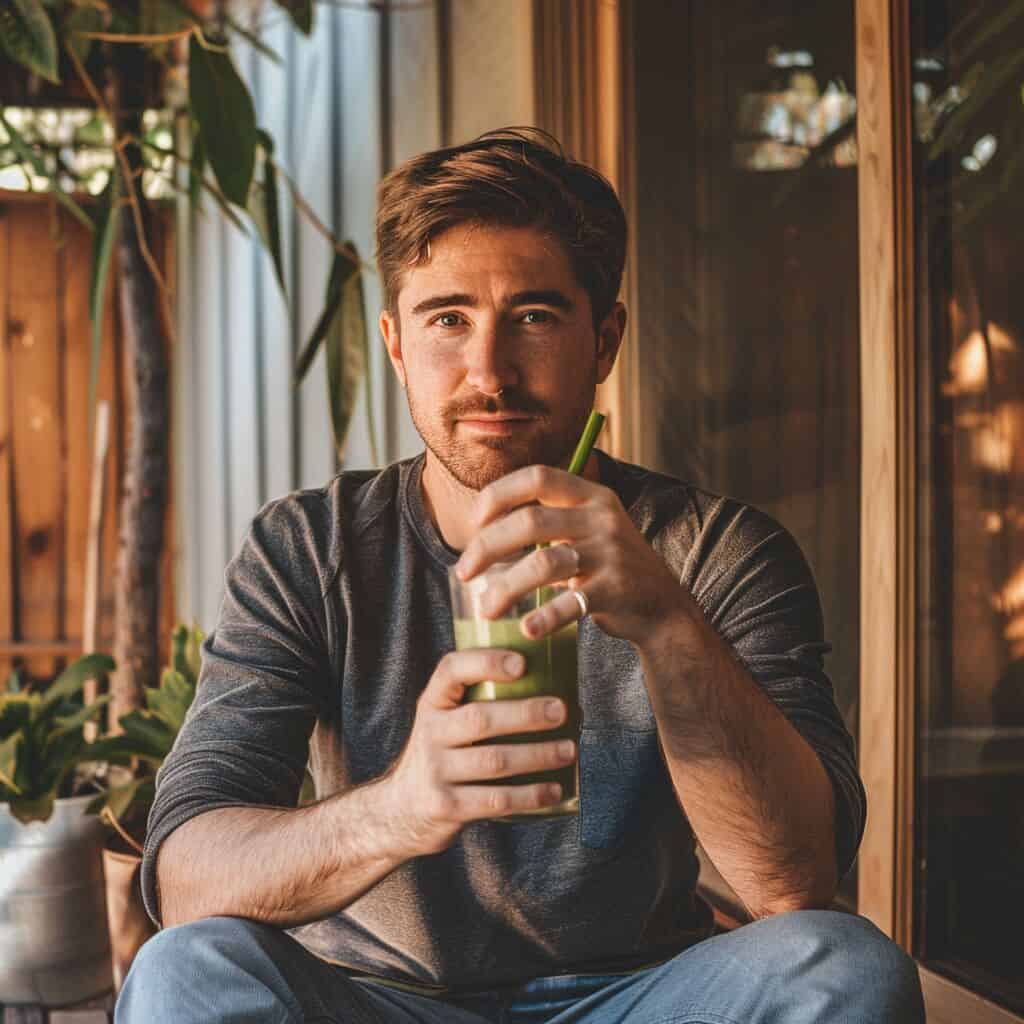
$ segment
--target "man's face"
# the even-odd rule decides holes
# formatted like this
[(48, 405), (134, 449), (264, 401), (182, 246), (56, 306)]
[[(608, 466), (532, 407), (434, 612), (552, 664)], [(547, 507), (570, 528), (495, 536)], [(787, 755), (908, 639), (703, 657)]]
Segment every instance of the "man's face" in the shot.
[(596, 385), (607, 377), (615, 360), (626, 315), (619, 304), (595, 332), (589, 297), (576, 278), (563, 246), (535, 228), (459, 225), (431, 241), (429, 261), (406, 272), (398, 298), (398, 322), (386, 312), (381, 315), (381, 328), (393, 365), (407, 391), (412, 420), (433, 456), (463, 485), (477, 490), (515, 469), (534, 463), (566, 465), (592, 409)]

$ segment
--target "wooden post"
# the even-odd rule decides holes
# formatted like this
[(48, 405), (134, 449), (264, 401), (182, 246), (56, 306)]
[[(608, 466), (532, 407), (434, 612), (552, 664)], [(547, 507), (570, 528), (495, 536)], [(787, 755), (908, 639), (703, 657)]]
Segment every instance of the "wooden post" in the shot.
[[(105, 470), (109, 441), (109, 402), (101, 401), (97, 406), (94, 446), (90, 487), (90, 502), (87, 540), (85, 585), (83, 619), (83, 654), (96, 651), (99, 602), (99, 573), (102, 549), (102, 532), (105, 490)], [(83, 697), (86, 706), (96, 699), (98, 687), (97, 679), (89, 679), (84, 685)], [(98, 723), (94, 720), (84, 724), (85, 739), (91, 742), (97, 737)]]
[(862, 444), (861, 555), (860, 766), (868, 797), (868, 821), (858, 860), (858, 910), (905, 948), (911, 948), (912, 913), (915, 576), (915, 446), (912, 211), (911, 205), (909, 22), (908, 0), (856, 0), (857, 114), (861, 315)]

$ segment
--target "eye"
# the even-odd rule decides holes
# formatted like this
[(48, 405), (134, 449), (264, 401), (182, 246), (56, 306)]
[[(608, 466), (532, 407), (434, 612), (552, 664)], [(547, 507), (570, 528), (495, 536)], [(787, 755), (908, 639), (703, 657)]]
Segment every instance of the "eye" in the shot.
[(458, 313), (450, 312), (446, 312), (437, 316), (432, 323), (438, 324), (443, 327), (457, 327), (461, 319)]
[(529, 310), (523, 314), (523, 321), (529, 324), (538, 324), (553, 322), (553, 317), (551, 313), (545, 310)]

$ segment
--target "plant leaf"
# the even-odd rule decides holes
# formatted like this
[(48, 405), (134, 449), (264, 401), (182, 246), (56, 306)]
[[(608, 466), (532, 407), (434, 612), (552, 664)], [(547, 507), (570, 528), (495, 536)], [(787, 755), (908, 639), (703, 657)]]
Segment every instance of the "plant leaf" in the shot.
[(176, 732), (160, 718), (148, 712), (133, 711), (120, 717), (119, 722), (126, 738), (131, 740), (136, 746), (137, 756), (150, 760), (162, 761), (170, 751), (176, 738)]
[(163, 671), (160, 688), (146, 688), (146, 699), (148, 709), (161, 718), (176, 732), (180, 729), (195, 693), (195, 687), (183, 676), (173, 669), (167, 668)]
[(50, 733), (51, 737), (57, 737), (80, 728), (88, 721), (101, 711), (103, 706), (107, 704), (112, 698), (112, 694), (105, 694), (99, 696), (92, 702), (73, 714), (65, 716), (56, 716), (54, 720), (57, 727)]
[(327, 287), (324, 307), (311, 335), (299, 357), (295, 372), (295, 380), (297, 384), (304, 379), (316, 355), (319, 346), (326, 336), (336, 316), (342, 301), (344, 284), (350, 275), (356, 272), (358, 265), (347, 253), (335, 250)]
[(188, 193), (192, 207), (196, 208), (199, 202), (206, 160), (205, 151), (201, 134), (197, 131), (193, 141), (189, 164), (189, 174)]
[(285, 284), (280, 229), (278, 184), (276, 170), (273, 160), (273, 140), (262, 129), (259, 133), (260, 146), (264, 151), (263, 164), (263, 182), (254, 182), (250, 195), (248, 209), (262, 241), (272, 259), (276, 277), (283, 296), (287, 299), (287, 290)]
[(198, 122), (206, 153), (221, 188), (229, 200), (244, 208), (247, 200), (254, 167), (257, 132), (254, 106), (250, 93), (237, 72), (229, 54), (223, 49), (210, 49), (201, 43), (195, 34), (190, 37), (189, 60), (189, 91), (192, 110)]
[(23, 733), (16, 732), (0, 742), (0, 784), (16, 794), (21, 793), (21, 789), (15, 782), (18, 748), (23, 740)]
[(0, 14), (0, 43), (12, 58), (30, 70), (55, 84), (59, 84), (57, 41), (53, 26), (40, 0), (8, 0)]
[(51, 175), (40, 157), (19, 132), (7, 120), (2, 107), (0, 107), (0, 121), (9, 138), (11, 146), (23, 161), (29, 163), (39, 176), (47, 178), (49, 182), (49, 188), (56, 198), (60, 202), (86, 227), (91, 231), (94, 227), (93, 222), (77, 202), (61, 188), (55, 175)]
[(85, 65), (94, 41), (80, 33), (101, 31), (104, 26), (103, 14), (98, 8), (85, 6), (75, 6), (64, 20), (63, 27), (64, 46), (73, 52), (81, 64)]
[(276, 5), (286, 11), (297, 28), (308, 37), (312, 31), (314, 6), (312, 0), (275, 0)]
[(111, 170), (110, 177), (97, 205), (93, 248), (89, 303), (92, 332), (92, 342), (90, 358), (88, 396), (89, 423), (88, 436), (91, 442), (93, 436), (98, 377), (102, 348), (104, 302), (117, 222), (118, 177), (115, 169)]
[(116, 664), (109, 655), (92, 652), (84, 655), (66, 668), (42, 695), (42, 714), (56, 707), (59, 702), (75, 694), (81, 690), (86, 680), (114, 671)]
[(23, 824), (29, 824), (34, 821), (45, 822), (50, 818), (56, 798), (56, 785), (41, 794), (31, 797), (20, 796), (9, 802), (9, 809), (13, 816)]
[(347, 435), (359, 385), (363, 380), (366, 369), (366, 329), (362, 277), (357, 269), (348, 273), (342, 287), (342, 297), (337, 314), (333, 319), (326, 337), (327, 375), (328, 393), (336, 451), (341, 455)]

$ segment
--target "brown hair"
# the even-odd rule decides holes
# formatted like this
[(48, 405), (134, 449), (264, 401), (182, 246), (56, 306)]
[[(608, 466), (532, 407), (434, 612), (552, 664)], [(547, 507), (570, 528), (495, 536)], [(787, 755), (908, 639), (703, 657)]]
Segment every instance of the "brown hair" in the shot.
[(408, 160), (386, 176), (379, 185), (376, 227), (377, 257), (387, 309), (397, 317), (397, 299), (404, 271), (429, 259), (429, 242), (445, 231), (463, 223), (536, 227), (563, 243), (581, 286), (589, 294), (595, 330), (616, 302), (624, 264), (627, 232), (625, 214), (611, 184), (593, 168), (567, 158), (555, 137), (537, 128), (505, 128), (486, 133), (465, 144), (428, 152)]

